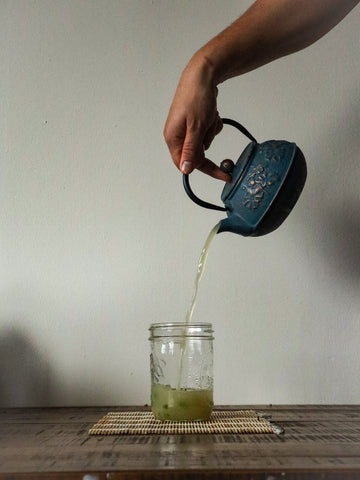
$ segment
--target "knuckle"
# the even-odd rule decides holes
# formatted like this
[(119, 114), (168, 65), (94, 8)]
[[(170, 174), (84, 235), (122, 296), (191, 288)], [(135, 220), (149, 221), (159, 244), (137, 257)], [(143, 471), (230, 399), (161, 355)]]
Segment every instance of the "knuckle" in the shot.
[(167, 144), (171, 143), (171, 141), (173, 137), (172, 129), (167, 125), (166, 124), (163, 131), (163, 135), (165, 140)]
[(182, 151), (182, 156), (184, 159), (185, 157), (187, 161), (191, 161), (192, 160), (195, 153), (195, 151), (194, 147), (190, 142), (189, 144), (188, 142), (184, 144)]

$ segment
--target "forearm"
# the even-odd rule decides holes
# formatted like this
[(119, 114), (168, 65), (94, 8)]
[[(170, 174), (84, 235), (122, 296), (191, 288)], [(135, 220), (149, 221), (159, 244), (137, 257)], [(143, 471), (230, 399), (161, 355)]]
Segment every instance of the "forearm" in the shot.
[(209, 42), (196, 53), (189, 64), (207, 71), (215, 85), (228, 79), (250, 71), (276, 59), (303, 49), (318, 40), (340, 22), (360, 0), (257, 0), (240, 18)]
[(206, 157), (204, 152), (210, 145), (214, 137), (221, 129), (221, 121), (217, 108), (217, 85), (230, 78), (246, 73), (274, 60), (302, 49), (315, 42), (343, 19), (360, 0), (257, 0), (240, 18), (195, 53), (182, 74), (171, 106), (164, 130), (164, 136), (175, 165), (184, 173), (189, 174), (196, 168), (218, 179), (229, 180), (228, 176)]

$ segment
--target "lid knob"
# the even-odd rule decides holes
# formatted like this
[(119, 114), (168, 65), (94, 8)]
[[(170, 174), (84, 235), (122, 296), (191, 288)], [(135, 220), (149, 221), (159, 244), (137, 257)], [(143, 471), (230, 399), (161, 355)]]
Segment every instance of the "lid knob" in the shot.
[(220, 168), (224, 173), (231, 174), (234, 168), (234, 162), (230, 159), (226, 159), (222, 161), (220, 165)]

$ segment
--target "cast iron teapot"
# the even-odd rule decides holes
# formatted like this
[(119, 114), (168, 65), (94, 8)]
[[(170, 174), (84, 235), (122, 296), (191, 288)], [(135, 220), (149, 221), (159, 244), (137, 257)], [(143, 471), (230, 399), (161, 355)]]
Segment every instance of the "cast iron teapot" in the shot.
[(271, 140), (260, 144), (240, 123), (223, 117), (222, 122), (233, 126), (239, 130), (251, 140), (235, 164), (230, 160), (224, 160), (219, 167), (225, 172), (231, 174), (233, 181), (225, 184), (221, 197), (224, 207), (205, 202), (198, 198), (191, 189), (189, 182), (189, 175), (183, 174), (183, 184), (188, 195), (194, 202), (203, 207), (227, 212), (227, 217), (221, 221), (218, 233), (227, 231), (246, 236), (260, 236), (272, 232), (282, 224), (298, 200), (306, 180), (307, 170), (304, 155), (296, 144), (282, 140)]

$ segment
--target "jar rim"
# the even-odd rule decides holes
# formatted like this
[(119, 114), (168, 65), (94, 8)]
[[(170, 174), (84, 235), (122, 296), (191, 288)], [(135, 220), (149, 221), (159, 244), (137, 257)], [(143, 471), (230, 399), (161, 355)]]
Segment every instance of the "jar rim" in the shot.
[(150, 325), (149, 330), (151, 335), (150, 340), (154, 338), (179, 337), (190, 337), (195, 338), (195, 337), (209, 340), (214, 338), (212, 335), (214, 331), (211, 323), (197, 322), (192, 323), (184, 322), (160, 322), (158, 323), (154, 323)]
[(157, 322), (150, 324), (149, 330), (154, 328), (163, 327), (208, 327), (212, 328), (212, 324), (208, 322), (188, 322), (184, 321), (182, 322)]

